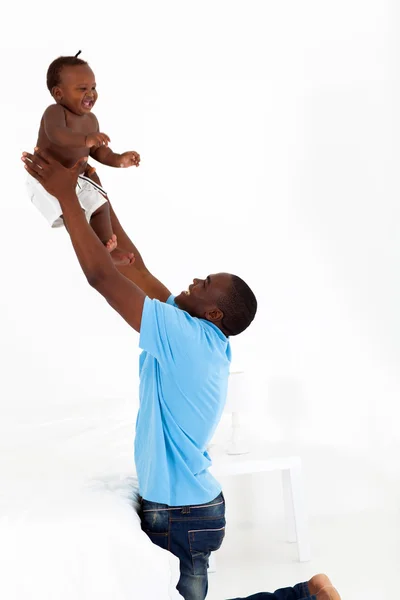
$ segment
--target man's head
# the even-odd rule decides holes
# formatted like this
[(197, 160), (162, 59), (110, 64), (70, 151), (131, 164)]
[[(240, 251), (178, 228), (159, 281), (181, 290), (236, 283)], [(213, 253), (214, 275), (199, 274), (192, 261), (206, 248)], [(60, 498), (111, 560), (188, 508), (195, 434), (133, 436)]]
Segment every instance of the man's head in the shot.
[(249, 287), (240, 277), (226, 273), (210, 274), (206, 279), (194, 279), (188, 290), (181, 293), (174, 299), (177, 305), (194, 317), (205, 319), (218, 326), (226, 336), (237, 335), (246, 329), (253, 320), (257, 310), (257, 301), (255, 295)]
[(74, 113), (79, 115), (83, 115), (90, 112), (94, 105), (97, 99), (97, 95), (95, 77), (87, 62), (75, 57), (69, 56), (67, 57), (60, 57), (53, 61), (50, 65), (47, 72), (47, 86), (51, 94), (56, 102), (64, 106)]

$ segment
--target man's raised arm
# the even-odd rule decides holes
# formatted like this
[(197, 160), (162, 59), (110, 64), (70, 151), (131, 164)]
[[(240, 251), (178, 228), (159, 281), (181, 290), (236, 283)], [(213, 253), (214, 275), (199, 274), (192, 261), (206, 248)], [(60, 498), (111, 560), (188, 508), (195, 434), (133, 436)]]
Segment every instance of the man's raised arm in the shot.
[(51, 156), (49, 152), (37, 149), (35, 155), (24, 152), (22, 158), (29, 174), (42, 184), (48, 193), (53, 195), (58, 199), (61, 206), (64, 221), (70, 237), (73, 247), (82, 269), (90, 285), (104, 297), (107, 301), (125, 320), (134, 329), (139, 332), (141, 327), (142, 314), (146, 299), (146, 294), (135, 282), (135, 278), (130, 279), (118, 272), (105, 246), (99, 239), (87, 221), (80, 205), (75, 191), (78, 175), (83, 163), (83, 158), (71, 169), (65, 168)]
[[(146, 295), (153, 299), (154, 298), (164, 302), (168, 299), (171, 294), (167, 287), (160, 282), (155, 276), (150, 273), (145, 264), (140, 253), (135, 246), (122, 227), (110, 203), (110, 210), (113, 234), (117, 235), (118, 245), (126, 251), (134, 254), (135, 260), (133, 264), (126, 266), (117, 266), (119, 272), (134, 283), (143, 290)], [(89, 167), (86, 173), (93, 181), (101, 185), (100, 179), (94, 169)]]

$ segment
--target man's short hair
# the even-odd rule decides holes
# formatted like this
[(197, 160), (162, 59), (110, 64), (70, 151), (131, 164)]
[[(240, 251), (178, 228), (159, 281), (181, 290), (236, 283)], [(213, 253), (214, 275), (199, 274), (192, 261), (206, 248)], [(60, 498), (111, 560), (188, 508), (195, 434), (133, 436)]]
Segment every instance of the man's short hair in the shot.
[(67, 66), (73, 66), (88, 65), (87, 62), (74, 56), (61, 56), (54, 60), (50, 65), (47, 72), (47, 87), (51, 94), (53, 89), (53, 88), (59, 85), (61, 81), (61, 73), (63, 68)]
[(239, 276), (232, 275), (231, 289), (228, 294), (217, 304), (224, 314), (222, 321), (222, 326), (226, 334), (230, 336), (238, 335), (246, 329), (254, 319), (257, 309), (257, 301), (253, 292), (247, 284)]

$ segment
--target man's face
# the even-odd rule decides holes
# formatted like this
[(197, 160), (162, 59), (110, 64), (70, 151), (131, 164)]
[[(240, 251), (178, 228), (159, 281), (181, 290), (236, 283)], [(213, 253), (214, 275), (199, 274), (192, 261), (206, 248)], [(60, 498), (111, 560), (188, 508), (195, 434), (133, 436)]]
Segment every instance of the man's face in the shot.
[(181, 292), (175, 299), (176, 304), (191, 315), (200, 318), (206, 319), (218, 325), (224, 315), (219, 308), (219, 301), (229, 293), (232, 279), (232, 274), (224, 273), (208, 275), (205, 279), (199, 279), (195, 278), (186, 291)]
[(98, 97), (94, 73), (87, 65), (80, 65), (76, 66), (67, 66), (62, 69), (60, 76), (61, 80), (59, 86), (53, 88), (53, 96), (58, 103), (61, 104), (77, 115), (82, 115), (90, 113)]

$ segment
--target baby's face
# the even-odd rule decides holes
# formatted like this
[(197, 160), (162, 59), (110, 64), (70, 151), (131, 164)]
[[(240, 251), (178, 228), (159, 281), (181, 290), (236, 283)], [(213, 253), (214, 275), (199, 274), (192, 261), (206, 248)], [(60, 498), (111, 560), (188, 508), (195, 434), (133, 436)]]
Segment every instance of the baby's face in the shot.
[(60, 84), (54, 91), (54, 97), (56, 101), (64, 106), (77, 115), (83, 115), (89, 113), (92, 109), (98, 97), (94, 73), (87, 65), (80, 65), (78, 66), (68, 66), (63, 68), (60, 76), (61, 80)]

